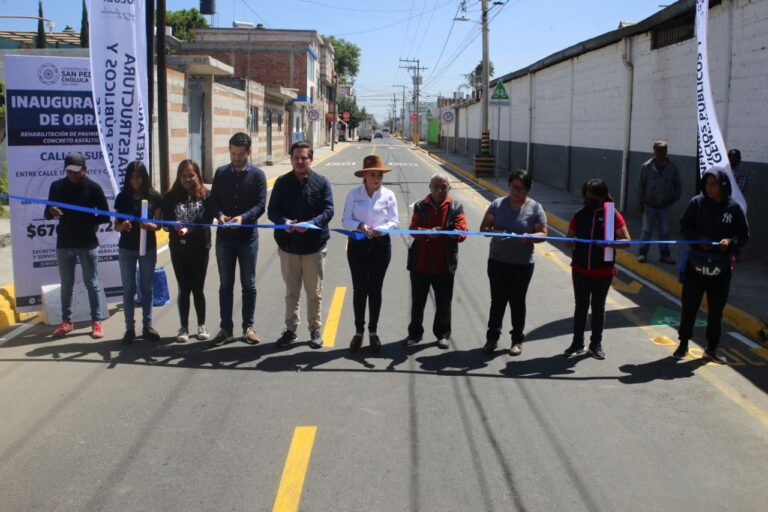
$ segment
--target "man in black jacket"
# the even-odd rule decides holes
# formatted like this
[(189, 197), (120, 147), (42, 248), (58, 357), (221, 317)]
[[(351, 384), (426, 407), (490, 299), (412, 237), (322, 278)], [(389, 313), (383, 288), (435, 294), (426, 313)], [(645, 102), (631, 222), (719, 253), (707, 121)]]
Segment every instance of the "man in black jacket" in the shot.
[(327, 241), (330, 237), (327, 227), (334, 214), (331, 186), (327, 178), (312, 171), (313, 150), (307, 142), (296, 142), (290, 149), (292, 171), (278, 178), (273, 188), (268, 207), (268, 217), (274, 224), (285, 225), (309, 223), (323, 229), (309, 229), (305, 227), (292, 227), (274, 230), (274, 236), (278, 246), (282, 274), (286, 287), (285, 320), (286, 328), (278, 341), (278, 345), (288, 345), (297, 338), (296, 332), (299, 322), (299, 303), (302, 281), (307, 295), (307, 311), (310, 334), (310, 347), (322, 348), (321, 325), (321, 294)]
[[(73, 330), (71, 308), (76, 264), (79, 258), (82, 269), (83, 279), (88, 292), (92, 322), (92, 337), (99, 338), (103, 337), (101, 312), (103, 308), (101, 290), (97, 267), (99, 242), (96, 233), (98, 224), (109, 223), (109, 216), (47, 206), (44, 211), (44, 218), (49, 219), (58, 219), (56, 255), (61, 282), (62, 323), (52, 332), (54, 337), (64, 336)], [(87, 177), (86, 161), (84, 155), (78, 152), (71, 152), (65, 156), (64, 167), (67, 176), (52, 183), (49, 192), (48, 200), (56, 202), (108, 211), (109, 209), (104, 193), (100, 185)]]

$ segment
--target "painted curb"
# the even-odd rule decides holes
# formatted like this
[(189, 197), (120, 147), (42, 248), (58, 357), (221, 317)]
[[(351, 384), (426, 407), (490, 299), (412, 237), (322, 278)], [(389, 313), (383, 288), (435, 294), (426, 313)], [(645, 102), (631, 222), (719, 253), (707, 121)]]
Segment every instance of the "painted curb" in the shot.
[[(623, 250), (617, 250), (617, 263), (636, 273), (679, 298), (681, 297), (682, 285), (678, 282), (677, 277), (651, 264), (638, 262), (634, 255)], [(768, 325), (759, 318), (729, 303), (725, 308), (723, 314), (723, 319), (741, 333), (755, 340), (765, 343), (768, 339)], [(499, 195), (505, 195), (506, 191), (486, 180), (476, 177), (464, 169), (452, 163), (447, 161), (423, 148), (415, 148), (425, 153), (443, 165), (457, 172), (466, 178)], [(560, 231), (567, 232), (568, 222), (551, 213), (547, 213), (548, 223)], [(706, 312), (706, 298), (703, 299), (701, 310)]]

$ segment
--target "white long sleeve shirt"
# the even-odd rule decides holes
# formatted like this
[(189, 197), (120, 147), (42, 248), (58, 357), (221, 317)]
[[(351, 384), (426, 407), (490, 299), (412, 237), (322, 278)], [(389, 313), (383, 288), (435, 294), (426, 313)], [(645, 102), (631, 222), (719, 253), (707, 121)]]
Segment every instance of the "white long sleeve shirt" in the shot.
[(352, 230), (357, 230), (359, 225), (363, 223), (376, 229), (395, 229), (399, 227), (397, 202), (394, 193), (383, 185), (369, 198), (364, 184), (351, 190), (347, 196), (343, 212), (342, 223), (345, 229)]

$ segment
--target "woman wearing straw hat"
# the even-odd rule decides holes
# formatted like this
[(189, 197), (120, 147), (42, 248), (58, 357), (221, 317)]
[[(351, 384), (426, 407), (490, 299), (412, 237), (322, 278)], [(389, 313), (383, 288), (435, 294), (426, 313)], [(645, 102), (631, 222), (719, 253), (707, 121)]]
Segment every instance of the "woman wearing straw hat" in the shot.
[(359, 231), (365, 234), (365, 238), (359, 240), (350, 238), (347, 250), (347, 256), (353, 281), (353, 303), (356, 332), (350, 343), (350, 349), (357, 352), (362, 346), (365, 323), (365, 310), (367, 301), (369, 309), (368, 331), (371, 350), (377, 353), (381, 348), (381, 343), (377, 334), (377, 325), (382, 302), (381, 292), (385, 275), (391, 258), (391, 245), (389, 235), (382, 233), (378, 230), (395, 229), (399, 226), (397, 202), (393, 191), (381, 185), (384, 174), (391, 171), (384, 163), (380, 155), (369, 155), (364, 158), (362, 169), (355, 172), (355, 176), (363, 178), (363, 184), (351, 190), (346, 199), (342, 222), (346, 229)]

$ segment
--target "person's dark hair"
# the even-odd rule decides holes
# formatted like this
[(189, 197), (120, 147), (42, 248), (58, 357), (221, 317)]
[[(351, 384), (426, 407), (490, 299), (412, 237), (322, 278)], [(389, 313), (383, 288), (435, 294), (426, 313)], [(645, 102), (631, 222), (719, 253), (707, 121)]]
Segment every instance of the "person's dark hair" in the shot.
[(126, 169), (122, 190), (132, 193), (130, 181), (131, 176), (137, 171), (142, 179), (142, 183), (140, 191), (143, 198), (148, 198), (151, 190), (152, 190), (151, 182), (147, 168), (142, 161), (136, 160), (129, 164)]
[(590, 179), (583, 184), (582, 191), (582, 196), (586, 197), (587, 192), (591, 192), (595, 196), (606, 200), (610, 202), (614, 202), (614, 200), (605, 181), (601, 179)]
[(195, 160), (189, 159), (185, 159), (179, 163), (177, 170), (176, 178), (169, 192), (173, 197), (182, 200), (186, 198), (188, 194), (181, 182), (181, 173), (188, 167), (192, 167), (198, 181), (196, 190), (193, 196), (196, 199), (203, 199), (207, 194), (207, 190), (203, 184), (203, 179), (199, 165)]
[(289, 154), (292, 158), (295, 149), (308, 149), (309, 158), (313, 160), (313, 151), (312, 147), (308, 142), (304, 141), (300, 141), (293, 144), (290, 149)]
[(523, 169), (519, 169), (514, 171), (509, 175), (508, 180), (508, 185), (510, 185), (514, 180), (518, 180), (522, 181), (526, 189), (530, 191), (532, 184), (532, 178), (529, 172)]
[(231, 137), (229, 141), (229, 146), (244, 147), (246, 151), (250, 151), (252, 142), (251, 137), (247, 134), (242, 132), (238, 132)]
[(728, 153), (728, 157), (734, 158), (737, 162), (741, 162), (741, 153), (739, 149), (731, 149)]

